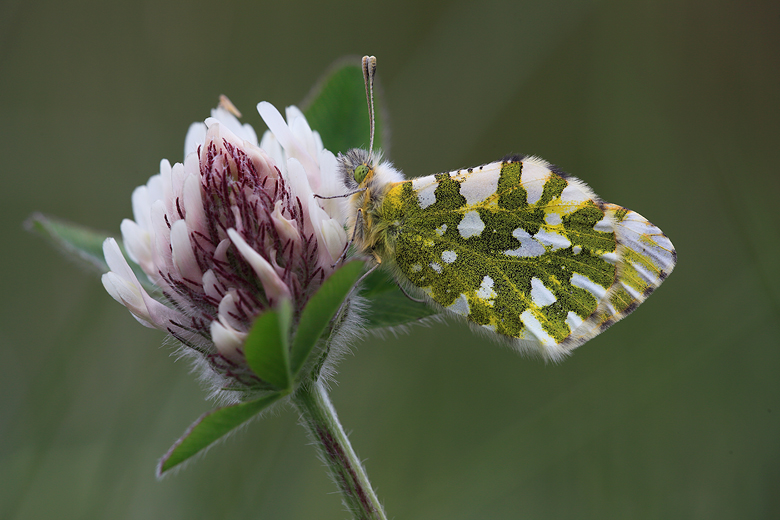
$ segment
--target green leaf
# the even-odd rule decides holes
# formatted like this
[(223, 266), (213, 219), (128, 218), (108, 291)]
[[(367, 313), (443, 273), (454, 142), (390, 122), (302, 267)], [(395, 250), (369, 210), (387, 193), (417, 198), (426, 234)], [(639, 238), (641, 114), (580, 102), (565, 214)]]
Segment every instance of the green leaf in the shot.
[(163, 457), (158, 464), (157, 471), (158, 478), (162, 476), (168, 471), (205, 449), (236, 428), (242, 425), (285, 395), (284, 393), (277, 393), (253, 401), (224, 407), (205, 413), (195, 421)]
[(372, 329), (390, 327), (413, 323), (427, 317), (435, 315), (439, 312), (427, 304), (411, 300), (399, 290), (389, 292), (385, 292), (369, 299), (368, 311), (365, 315), (365, 328)]
[(361, 295), (365, 297), (371, 297), (385, 292), (400, 291), (398, 285), (392, 275), (384, 269), (380, 268), (374, 270), (366, 276), (361, 285), (362, 288)]
[(365, 326), (369, 329), (397, 326), (411, 323), (438, 313), (438, 311), (428, 304), (414, 301), (403, 293), (394, 279), (385, 270), (377, 269), (370, 274), (363, 283), (363, 290), (360, 294), (369, 301), (368, 309), (365, 315), (366, 322)]
[(52, 217), (49, 217), (39, 213), (35, 213), (25, 223), (28, 229), (38, 232), (51, 243), (61, 250), (67, 255), (77, 261), (103, 273), (109, 270), (104, 258), (102, 247), (105, 240), (108, 236), (107, 234), (91, 230), (83, 226)]
[(354, 260), (345, 264), (328, 277), (318, 291), (313, 295), (302, 312), (293, 341), (291, 353), (291, 366), (293, 376), (297, 375), (320, 337), (361, 275), (365, 266), (364, 261)]
[[(360, 60), (356, 58), (346, 58), (336, 62), (318, 82), (303, 103), (305, 116), (311, 127), (320, 133), (325, 147), (335, 153), (347, 151), (352, 148), (368, 148), (370, 138), (368, 112), (365, 87)], [(378, 149), (387, 144), (384, 138), (382, 97), (375, 79), (374, 97), (375, 109), (375, 127), (374, 148)], [(384, 153), (389, 152), (385, 146)]]
[[(25, 223), (27, 229), (37, 232), (68, 257), (89, 268), (104, 273), (110, 271), (103, 255), (103, 243), (110, 235), (58, 218), (35, 213)], [(139, 281), (152, 296), (160, 290), (149, 281), (147, 276), (137, 264), (130, 260), (121, 240), (116, 241)]]
[(255, 374), (280, 390), (289, 390), (291, 381), (288, 341), (292, 310), (289, 300), (283, 300), (277, 310), (270, 310), (260, 315), (255, 321), (244, 344), (244, 353), (248, 364)]

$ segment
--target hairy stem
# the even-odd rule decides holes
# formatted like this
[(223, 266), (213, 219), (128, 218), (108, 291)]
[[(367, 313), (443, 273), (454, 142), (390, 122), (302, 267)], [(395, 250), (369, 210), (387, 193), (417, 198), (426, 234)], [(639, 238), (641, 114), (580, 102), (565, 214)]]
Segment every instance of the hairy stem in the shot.
[(324, 386), (318, 381), (312, 381), (301, 385), (293, 395), (293, 401), (301, 415), (301, 422), (306, 426), (341, 493), (345, 505), (352, 513), (355, 520), (387, 520), (384, 510), (372, 488), (365, 471), (340, 423)]

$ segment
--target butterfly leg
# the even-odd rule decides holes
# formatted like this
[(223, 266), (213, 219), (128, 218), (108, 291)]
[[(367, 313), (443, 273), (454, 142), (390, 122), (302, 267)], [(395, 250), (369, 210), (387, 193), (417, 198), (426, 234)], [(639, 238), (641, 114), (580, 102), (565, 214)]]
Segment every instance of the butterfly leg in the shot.
[(338, 264), (343, 262), (348, 252), (350, 247), (355, 241), (360, 224), (362, 224), (362, 209), (358, 209), (355, 221), (355, 224), (352, 235), (350, 239), (345, 246), (341, 254), (334, 264), (330, 266), (335, 268)]

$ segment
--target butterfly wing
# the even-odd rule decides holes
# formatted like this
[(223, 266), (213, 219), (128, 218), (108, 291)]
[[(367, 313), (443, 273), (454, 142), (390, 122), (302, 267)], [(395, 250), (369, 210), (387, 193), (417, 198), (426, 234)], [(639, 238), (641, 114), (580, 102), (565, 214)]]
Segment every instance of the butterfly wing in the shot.
[(554, 170), (548, 163), (533, 157), (488, 164), (479, 168), (446, 173), (398, 183), (388, 191), (381, 206), (381, 220), (390, 224), (386, 233), (387, 253), (383, 259), (393, 264), (401, 281), (450, 312), (465, 317), (480, 329), (507, 339), (517, 348), (557, 360), (633, 310), (670, 273), (676, 259), (671, 243), (658, 229), (636, 213), (600, 201), (585, 183)]

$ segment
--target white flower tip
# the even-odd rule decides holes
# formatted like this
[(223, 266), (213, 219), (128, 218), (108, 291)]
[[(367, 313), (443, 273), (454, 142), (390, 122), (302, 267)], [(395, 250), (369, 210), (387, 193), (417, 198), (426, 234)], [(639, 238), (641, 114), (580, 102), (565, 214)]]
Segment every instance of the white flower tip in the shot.
[(121, 275), (127, 274), (127, 270), (129, 266), (124, 258), (117, 242), (113, 237), (107, 237), (103, 243), (103, 250), (104, 258), (110, 270), (118, 273)]
[(151, 264), (151, 236), (149, 232), (138, 225), (135, 221), (128, 219), (124, 219), (121, 224), (120, 228), (127, 253), (132, 261), (144, 267)]
[(171, 166), (170, 162), (166, 159), (162, 159), (160, 163), (160, 172), (161, 176), (170, 175), (171, 170)]
[(145, 326), (151, 328), (156, 328), (146, 306), (142, 295), (136, 286), (131, 282), (125, 279), (113, 272), (109, 272), (104, 274), (101, 278), (104, 287), (109, 294), (119, 303), (125, 306), (131, 313), (135, 319)]
[(241, 356), (238, 351), (242, 346), (247, 334), (239, 332), (228, 325), (219, 321), (212, 321), (210, 328), (211, 338), (219, 353), (230, 360), (240, 361)]
[(265, 113), (263, 112), (272, 114), (275, 113), (281, 116), (276, 108), (270, 103), (266, 101), (262, 101), (257, 104), (257, 109), (260, 115), (265, 119), (263, 115)]
[(198, 146), (202, 145), (205, 141), (205, 139), (207, 128), (205, 124), (201, 122), (195, 122), (190, 125), (185, 138), (184, 157), (186, 158), (191, 154), (197, 152)]
[(296, 119), (301, 117), (308, 127), (306, 119), (302, 111), (298, 107), (294, 105), (289, 105), (291, 106), (286, 107), (286, 114), (288, 122), (292, 123)]
[(280, 112), (277, 110), (275, 106), (268, 102), (263, 101), (257, 104), (257, 108), (258, 112), (268, 128), (282, 144), (285, 148), (285, 141), (288, 141), (287, 134), (289, 134), (289, 129)]

